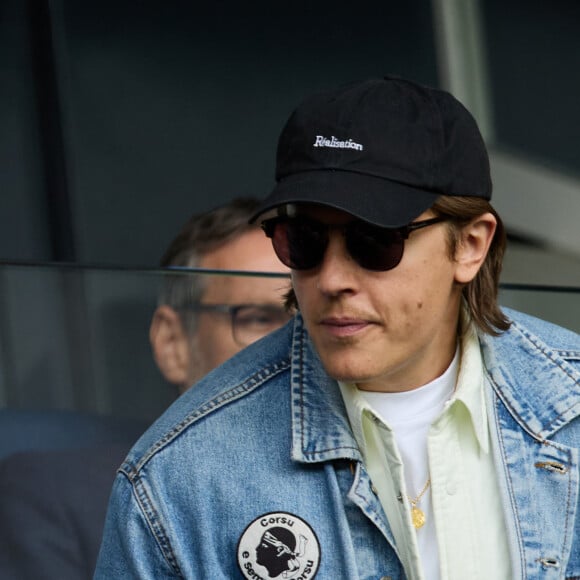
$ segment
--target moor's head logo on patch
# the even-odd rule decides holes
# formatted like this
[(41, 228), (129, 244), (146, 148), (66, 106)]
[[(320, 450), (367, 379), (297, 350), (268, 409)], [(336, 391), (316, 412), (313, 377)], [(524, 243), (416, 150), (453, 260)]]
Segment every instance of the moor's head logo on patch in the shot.
[(238, 544), (238, 562), (240, 569), (246, 578), (256, 580), (264, 580), (274, 578), (279, 578), (285, 580), (309, 580), (315, 577), (320, 563), (320, 548), (318, 540), (312, 528), (303, 520), (294, 515), (284, 512), (277, 512), (261, 515), (248, 525), (241, 537)]

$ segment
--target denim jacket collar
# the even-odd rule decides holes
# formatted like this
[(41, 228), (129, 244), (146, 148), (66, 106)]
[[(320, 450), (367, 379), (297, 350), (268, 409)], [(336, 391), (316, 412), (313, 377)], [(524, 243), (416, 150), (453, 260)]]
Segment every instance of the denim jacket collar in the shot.
[[(480, 336), (480, 341), (488, 378), (494, 391), (523, 429), (539, 441), (545, 441), (580, 414), (580, 373), (567, 360), (580, 360), (580, 350), (558, 350), (558, 345), (547, 345), (528, 330), (528, 324), (525, 327), (514, 321), (510, 329), (498, 337)], [(570, 344), (578, 343), (577, 334), (570, 332)], [(512, 364), (505, 363), (512, 360)], [(510, 311), (506, 309), (508, 316)]]
[(342, 459), (362, 461), (362, 457), (352, 433), (341, 393), (336, 382), (326, 374), (304, 327), (302, 317), (298, 314), (295, 318), (291, 360), (291, 373), (292, 391), (291, 395), (292, 425), (292, 458), (298, 462), (313, 463)]

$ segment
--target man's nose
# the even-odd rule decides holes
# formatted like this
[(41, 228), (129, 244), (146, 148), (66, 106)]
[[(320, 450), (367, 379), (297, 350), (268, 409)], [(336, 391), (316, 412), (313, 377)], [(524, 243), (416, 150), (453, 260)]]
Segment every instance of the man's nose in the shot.
[(319, 267), (317, 284), (317, 288), (323, 293), (333, 296), (345, 293), (357, 292), (360, 268), (350, 255), (346, 247), (344, 236), (339, 231), (332, 231), (329, 235), (329, 242), (324, 255), (322, 262)]

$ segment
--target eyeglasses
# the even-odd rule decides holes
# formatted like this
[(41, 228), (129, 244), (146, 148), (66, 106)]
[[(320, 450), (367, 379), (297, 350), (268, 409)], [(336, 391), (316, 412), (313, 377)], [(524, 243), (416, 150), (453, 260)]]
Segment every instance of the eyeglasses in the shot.
[(189, 306), (188, 309), (202, 312), (217, 313), (230, 316), (233, 338), (241, 346), (247, 346), (285, 324), (292, 317), (282, 306), (245, 304), (239, 305), (217, 304), (200, 303)]
[(263, 221), (261, 225), (267, 237), (271, 238), (274, 249), (279, 259), (288, 267), (295, 270), (305, 270), (317, 267), (322, 263), (329, 241), (329, 230), (338, 229), (344, 236), (347, 250), (356, 263), (367, 270), (378, 271), (385, 271), (395, 268), (401, 261), (404, 250), (404, 242), (409, 236), (411, 232), (447, 220), (443, 217), (437, 217), (412, 223), (399, 228), (382, 228), (357, 219), (346, 224), (334, 225), (327, 224), (302, 216), (291, 217), (287, 216), (279, 216)]

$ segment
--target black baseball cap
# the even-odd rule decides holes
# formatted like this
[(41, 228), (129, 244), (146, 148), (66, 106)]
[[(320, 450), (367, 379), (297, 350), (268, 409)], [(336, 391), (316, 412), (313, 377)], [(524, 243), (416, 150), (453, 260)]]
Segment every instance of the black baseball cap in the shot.
[(479, 197), (490, 200), (492, 188), (488, 156), (484, 142), (474, 118), (460, 102), (447, 92), (397, 77), (392, 76), (353, 83), (313, 95), (302, 102), (290, 116), (279, 137), (276, 164), (276, 187), (263, 201), (250, 221), (254, 221), (264, 213), (288, 204), (316, 203), (343, 210), (365, 221), (384, 227), (398, 227), (407, 224), (434, 204), (439, 195)]

